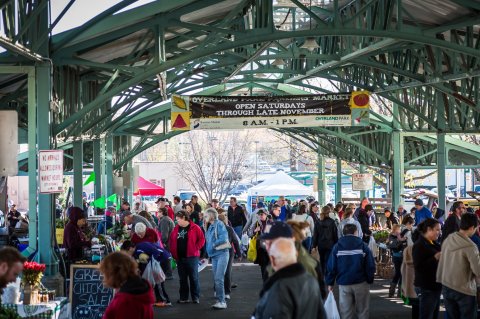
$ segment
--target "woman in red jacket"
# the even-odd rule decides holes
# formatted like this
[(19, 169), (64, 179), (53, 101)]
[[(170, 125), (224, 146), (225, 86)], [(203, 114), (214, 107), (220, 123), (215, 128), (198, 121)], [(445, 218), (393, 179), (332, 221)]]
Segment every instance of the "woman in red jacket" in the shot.
[(131, 240), (134, 244), (138, 244), (142, 242), (158, 243), (159, 239), (159, 237), (157, 233), (154, 229), (150, 228), (147, 228), (145, 224), (140, 222), (135, 224), (135, 232), (132, 237)]
[(138, 274), (138, 266), (134, 259), (130, 256), (121, 252), (114, 252), (107, 256), (102, 262), (100, 266), (100, 271), (104, 276), (103, 282), (105, 286), (116, 290), (114, 296), (103, 315), (103, 319), (153, 319), (153, 305), (155, 301), (152, 289), (149, 283), (143, 279)]
[(169, 239), (170, 251), (173, 257), (177, 262), (177, 266), (180, 282), (180, 298), (177, 303), (189, 303), (189, 291), (192, 298), (193, 303), (199, 303), (200, 289), (199, 285), (198, 270), (200, 250), (205, 244), (205, 237), (200, 227), (193, 222), (189, 220), (189, 215), (186, 211), (182, 210), (175, 214), (177, 223), (171, 234)]

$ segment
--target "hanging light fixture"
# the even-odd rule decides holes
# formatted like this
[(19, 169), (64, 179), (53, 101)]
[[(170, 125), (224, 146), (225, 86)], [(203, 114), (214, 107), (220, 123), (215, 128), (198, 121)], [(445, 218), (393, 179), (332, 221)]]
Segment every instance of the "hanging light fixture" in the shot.
[(263, 73), (257, 73), (256, 72), (255, 77), (260, 78), (266, 78), (267, 76)]
[(313, 51), (313, 50), (318, 48), (320, 47), (316, 41), (313, 37), (307, 37), (304, 43), (300, 48), (308, 49), (309, 51)]
[(285, 65), (285, 64), (284, 60), (280, 58), (276, 58), (271, 64), (271, 65), (279, 67), (280, 66)]
[[(309, 49), (307, 50), (312, 51), (320, 47), (316, 41), (314, 37), (307, 37), (305, 40), (305, 41), (301, 47), (299, 48)], [(310, 15), (309, 16), (309, 30), (312, 30), (312, 19)], [(312, 1), (310, 0), (309, 9), (309, 10), (311, 13)]]

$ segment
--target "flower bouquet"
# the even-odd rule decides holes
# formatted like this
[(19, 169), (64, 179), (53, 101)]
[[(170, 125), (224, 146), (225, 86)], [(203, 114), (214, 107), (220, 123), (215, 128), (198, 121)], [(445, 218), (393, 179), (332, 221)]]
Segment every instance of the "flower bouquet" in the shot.
[(46, 268), (45, 264), (41, 264), (34, 262), (25, 262), (22, 274), (22, 283), (24, 287), (24, 297), (23, 304), (33, 304), (38, 302), (38, 296), (39, 288), (43, 274)]

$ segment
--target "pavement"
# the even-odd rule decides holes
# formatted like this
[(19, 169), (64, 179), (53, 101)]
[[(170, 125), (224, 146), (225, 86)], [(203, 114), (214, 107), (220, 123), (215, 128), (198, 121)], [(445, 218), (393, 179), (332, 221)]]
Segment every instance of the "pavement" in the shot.
[[(155, 314), (154, 318), (170, 319), (202, 319), (206, 318), (225, 319), (250, 319), (253, 311), (258, 300), (258, 295), (262, 285), (259, 266), (246, 263), (241, 263), (233, 265), (233, 282), (239, 286), (232, 290), (231, 299), (228, 303), (228, 308), (224, 310), (215, 310), (210, 307), (216, 302), (213, 293), (213, 277), (210, 265), (199, 274), (201, 290), (200, 304), (176, 304), (179, 297), (178, 290), (179, 286), (178, 275), (174, 270), (174, 279), (166, 282), (166, 289), (172, 302), (172, 307), (159, 308), (155, 308)], [(377, 278), (371, 288), (370, 318), (375, 319), (401, 319), (410, 318), (410, 314), (411, 310), (409, 306), (404, 305), (402, 300), (397, 298), (388, 298), (388, 293), (389, 281)]]

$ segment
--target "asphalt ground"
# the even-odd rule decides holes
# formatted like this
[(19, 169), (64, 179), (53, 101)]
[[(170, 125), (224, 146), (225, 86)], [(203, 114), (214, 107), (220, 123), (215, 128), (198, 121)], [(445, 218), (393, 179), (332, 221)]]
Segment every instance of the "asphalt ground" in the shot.
[[(262, 285), (259, 266), (251, 264), (234, 264), (233, 273), (233, 282), (239, 286), (232, 290), (231, 299), (228, 303), (228, 308), (224, 310), (214, 310), (211, 306), (215, 303), (215, 299), (213, 295), (213, 277), (210, 265), (199, 274), (201, 291), (200, 304), (176, 304), (179, 297), (178, 288), (179, 288), (178, 273), (174, 272), (174, 279), (166, 282), (166, 289), (172, 302), (172, 307), (159, 308), (155, 308), (155, 318), (170, 319), (201, 319), (205, 318), (226, 319), (250, 319), (253, 311), (258, 300), (258, 295)], [(402, 300), (397, 298), (388, 298), (388, 293), (389, 281), (377, 278), (371, 287), (370, 308), (370, 318), (377, 319), (403, 319), (410, 318), (410, 314), (411, 310), (409, 306), (404, 305)], [(337, 304), (338, 302), (337, 288), (336, 290)]]

